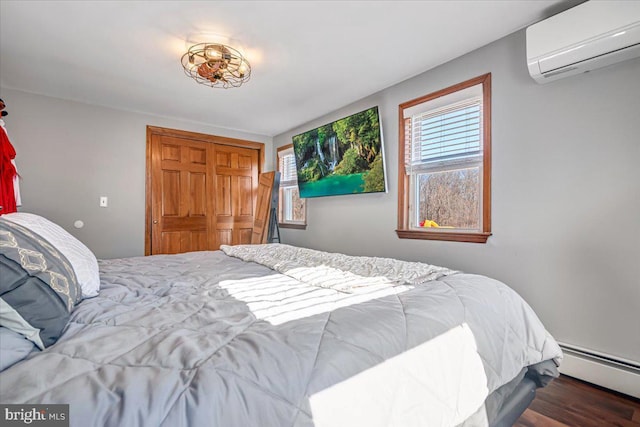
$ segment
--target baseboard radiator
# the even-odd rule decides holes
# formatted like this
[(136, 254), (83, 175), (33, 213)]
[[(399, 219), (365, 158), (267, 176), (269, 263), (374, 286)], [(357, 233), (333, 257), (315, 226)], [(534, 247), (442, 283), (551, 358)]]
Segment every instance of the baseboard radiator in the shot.
[(640, 399), (640, 365), (636, 362), (622, 359), (599, 353), (572, 345), (563, 343), (559, 343), (564, 353), (564, 358), (559, 369), (561, 373), (573, 377)]

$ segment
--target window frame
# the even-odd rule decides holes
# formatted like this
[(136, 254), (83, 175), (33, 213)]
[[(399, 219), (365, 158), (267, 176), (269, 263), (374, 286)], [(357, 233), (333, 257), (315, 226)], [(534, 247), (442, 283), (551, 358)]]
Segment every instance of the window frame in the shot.
[[(480, 243), (486, 243), (488, 237), (492, 235), (491, 230), (491, 73), (485, 74), (400, 104), (398, 108), (399, 141), (398, 172), (398, 227), (396, 231), (399, 238)], [(411, 176), (407, 172), (405, 165), (405, 125), (404, 110), (409, 108), (477, 85), (482, 85), (482, 106), (483, 110), (482, 125), (482, 147), (483, 151), (482, 162), (482, 180), (481, 215), (482, 227), (481, 231), (466, 231), (446, 230), (427, 228), (423, 230), (417, 230), (410, 227), (412, 188), (410, 184)]]
[[(285, 221), (282, 214), (283, 210), (283, 188), (279, 186), (278, 193), (278, 224), (280, 228), (284, 228), (305, 230), (307, 223), (306, 200), (301, 199), (304, 204), (304, 219), (302, 222), (294, 221)], [(276, 168), (278, 172), (280, 172), (282, 179), (282, 172), (280, 169), (280, 153), (289, 150), (293, 150), (293, 144), (287, 144), (289, 145), (284, 145), (277, 148), (276, 157)]]

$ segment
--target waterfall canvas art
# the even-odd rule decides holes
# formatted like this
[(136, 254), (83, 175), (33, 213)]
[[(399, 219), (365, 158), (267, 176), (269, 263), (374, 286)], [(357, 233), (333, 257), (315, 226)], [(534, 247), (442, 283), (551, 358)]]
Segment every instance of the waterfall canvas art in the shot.
[(386, 192), (386, 186), (381, 127), (378, 107), (376, 106), (293, 137), (293, 142), (296, 164), (300, 197), (304, 198), (339, 195), (381, 192)]

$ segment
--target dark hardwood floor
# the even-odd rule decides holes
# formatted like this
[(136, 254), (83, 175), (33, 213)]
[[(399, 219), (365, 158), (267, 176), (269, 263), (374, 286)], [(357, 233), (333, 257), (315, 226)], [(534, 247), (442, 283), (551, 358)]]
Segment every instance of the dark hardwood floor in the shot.
[(562, 375), (546, 387), (537, 390), (536, 398), (516, 423), (514, 427), (564, 427), (568, 426), (583, 427), (602, 427), (607, 426), (640, 427), (640, 400), (607, 390), (573, 378)]

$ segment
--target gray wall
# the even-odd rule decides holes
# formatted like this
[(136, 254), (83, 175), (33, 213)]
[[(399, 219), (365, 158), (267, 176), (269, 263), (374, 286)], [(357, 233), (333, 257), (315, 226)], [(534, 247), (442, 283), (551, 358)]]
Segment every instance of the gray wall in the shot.
[[(17, 152), (16, 160), (21, 178), (23, 206), (18, 210), (42, 215), (57, 223), (81, 240), (100, 258), (126, 257), (144, 254), (145, 194), (145, 166), (146, 126), (151, 125), (244, 139), (265, 143), (266, 170), (273, 170), (271, 137), (252, 134), (193, 123), (105, 108), (2, 88), (1, 98), (5, 101), (9, 114), (5, 119), (7, 130)], [(109, 207), (103, 208), (98, 207), (99, 197), (104, 195), (109, 197)], [(86, 223), (83, 229), (75, 229), (72, 224), (79, 219)]]
[[(558, 341), (640, 362), (640, 172), (640, 59), (545, 85), (537, 85), (528, 75), (525, 62), (525, 32), (520, 31), (471, 53), (273, 138), (275, 147), (290, 143), (293, 135), (375, 105), (380, 106), (389, 186), (388, 194), (342, 196), (308, 199), (308, 225), (306, 230), (281, 230), (283, 243), (351, 254), (382, 256), (421, 261), (494, 277), (507, 283), (530, 303)], [(487, 72), (492, 72), (493, 102), (492, 236), (486, 244), (407, 240), (398, 238), (394, 232), (397, 222), (398, 104)]]

